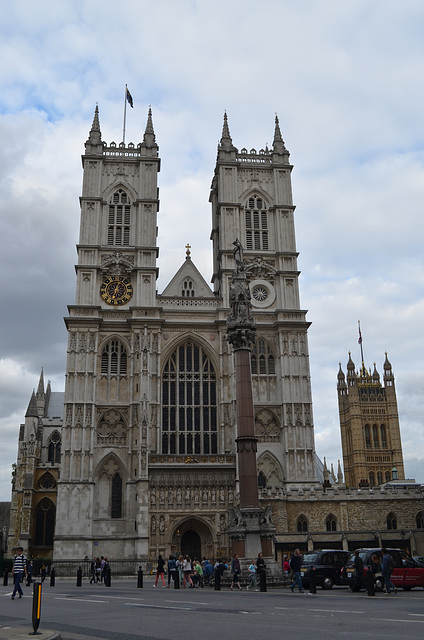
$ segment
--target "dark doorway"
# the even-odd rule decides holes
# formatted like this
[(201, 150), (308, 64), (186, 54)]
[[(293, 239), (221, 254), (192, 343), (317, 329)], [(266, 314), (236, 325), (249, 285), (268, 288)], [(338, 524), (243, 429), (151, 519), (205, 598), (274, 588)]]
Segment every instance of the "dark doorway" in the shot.
[(188, 530), (182, 535), (181, 542), (181, 552), (183, 556), (189, 555), (192, 560), (196, 557), (200, 562), (201, 558), (201, 541), (199, 536), (196, 532), (192, 530)]

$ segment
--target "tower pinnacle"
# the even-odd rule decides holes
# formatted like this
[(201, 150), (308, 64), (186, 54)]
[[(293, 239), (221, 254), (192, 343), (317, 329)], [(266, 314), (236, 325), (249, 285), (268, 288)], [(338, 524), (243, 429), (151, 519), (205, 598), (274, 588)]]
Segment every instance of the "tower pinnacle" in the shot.
[(89, 136), (85, 144), (87, 154), (101, 154), (103, 145), (101, 137), (101, 133), (99, 119), (99, 112), (98, 105), (96, 104), (94, 116), (92, 126), (90, 131)]
[(232, 139), (230, 133), (228, 122), (227, 112), (225, 110), (224, 115), (224, 119), (221, 139), (219, 144), (218, 149), (224, 151), (237, 151), (233, 144)]
[(275, 127), (273, 144), (273, 148), (274, 152), (279, 153), (286, 151), (286, 149), (281, 133), (278, 116), (276, 114), (275, 119)]
[(143, 138), (143, 142), (141, 146), (147, 148), (158, 148), (156, 141), (152, 117), (152, 111), (149, 105), (148, 116), (146, 126)]

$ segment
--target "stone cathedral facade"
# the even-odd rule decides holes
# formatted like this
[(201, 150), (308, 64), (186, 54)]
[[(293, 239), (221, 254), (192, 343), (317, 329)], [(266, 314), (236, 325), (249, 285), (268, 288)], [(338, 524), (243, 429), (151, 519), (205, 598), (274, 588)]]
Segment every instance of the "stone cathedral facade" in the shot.
[[(233, 243), (237, 238), (244, 247), (244, 260), (257, 334), (251, 355), (259, 494), (266, 518), (274, 527), (275, 550), (314, 545), (312, 529), (328, 544), (347, 545), (339, 532), (349, 530), (348, 503), (358, 501), (358, 495), (341, 495), (342, 476), (336, 490), (324, 488), (315, 452), (306, 313), (300, 306), (290, 161), (276, 117), (272, 148), (238, 150), (232, 143), (226, 114), (211, 187), (213, 265), (211, 288), (191, 260), (189, 246), (183, 263), (160, 295), (156, 292), (158, 261), (157, 229), (160, 224), (158, 180), (160, 158), (150, 109), (142, 142), (137, 145), (102, 141), (98, 108), (85, 146), (75, 302), (69, 306), (65, 394), (52, 392), (42, 375), (20, 430), (16, 473), (13, 481), (9, 549), (21, 543), (27, 553), (48, 558), (75, 559), (102, 553), (110, 558), (149, 559), (181, 551), (196, 556), (229, 556), (232, 546), (231, 532), (238, 517), (234, 360), (232, 349), (225, 337), (230, 306), (229, 292), (234, 263)], [(412, 522), (417, 509), (409, 505), (408, 517)], [(357, 524), (357, 512), (353, 509), (351, 521)], [(269, 551), (269, 541), (263, 541), (263, 549)]]

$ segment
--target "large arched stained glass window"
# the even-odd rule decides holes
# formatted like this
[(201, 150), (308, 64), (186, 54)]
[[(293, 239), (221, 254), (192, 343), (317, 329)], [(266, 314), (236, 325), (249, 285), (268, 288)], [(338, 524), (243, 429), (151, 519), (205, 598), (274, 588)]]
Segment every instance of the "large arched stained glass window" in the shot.
[(213, 365), (208, 356), (201, 347), (190, 341), (178, 347), (171, 355), (165, 365), (162, 376), (162, 453), (191, 454), (202, 454), (217, 453), (217, 416), (216, 375)]

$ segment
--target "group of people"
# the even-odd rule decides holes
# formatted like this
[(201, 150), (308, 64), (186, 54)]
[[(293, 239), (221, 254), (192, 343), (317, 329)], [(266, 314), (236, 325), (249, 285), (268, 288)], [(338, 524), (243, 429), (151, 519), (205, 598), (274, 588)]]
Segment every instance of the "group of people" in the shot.
[(203, 588), (204, 585), (210, 585), (210, 579), (214, 572), (214, 568), (208, 559), (204, 557), (201, 563), (196, 557), (193, 561), (188, 554), (185, 557), (181, 554), (177, 560), (172, 554), (169, 557), (167, 565), (168, 582), (165, 586), (165, 561), (161, 554), (158, 557), (155, 582), (153, 586), (156, 587), (160, 578), (161, 579), (163, 588), (170, 588), (171, 580), (174, 582), (178, 580), (181, 588), (193, 588), (198, 587)]
[[(382, 548), (380, 556), (375, 553), (371, 556), (371, 562), (370, 571), (373, 577), (374, 584), (378, 577), (382, 577), (384, 582), (384, 592), (388, 595), (393, 592), (397, 594), (397, 590), (392, 581), (391, 577), (394, 567), (393, 558), (388, 552), (386, 548)], [(355, 570), (354, 581), (350, 588), (353, 591), (358, 591), (363, 587), (367, 590), (367, 585), (365, 581), (364, 572), (364, 566), (363, 561), (358, 550), (355, 551), (354, 566)]]
[[(181, 554), (177, 560), (171, 553), (167, 563), (168, 585), (165, 584), (165, 567), (166, 563), (161, 554), (158, 557), (155, 582), (153, 586), (156, 588), (160, 579), (162, 583), (162, 588), (170, 587), (171, 581), (179, 581), (180, 588), (203, 588), (204, 585), (210, 586), (212, 577), (217, 574), (222, 577), (224, 571), (228, 568), (228, 564), (219, 559), (213, 565), (205, 556), (201, 562), (196, 558), (192, 561), (189, 555), (183, 556)], [(250, 581), (247, 589), (251, 588), (258, 592), (257, 577), (261, 575), (261, 571), (265, 571), (265, 563), (262, 553), (259, 553), (257, 559), (252, 561), (248, 569)], [(231, 578), (230, 590), (237, 588), (241, 590), (240, 577), (242, 574), (238, 554), (234, 554), (230, 564)]]
[(109, 568), (109, 562), (107, 557), (102, 556), (100, 557), (94, 557), (91, 562), (90, 569), (90, 584), (98, 583), (99, 585), (105, 581), (106, 574)]

